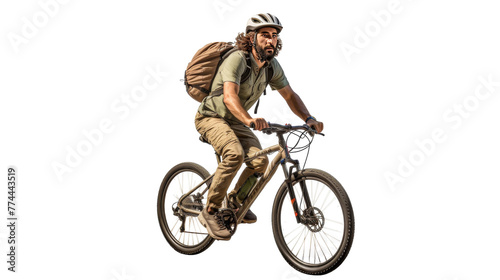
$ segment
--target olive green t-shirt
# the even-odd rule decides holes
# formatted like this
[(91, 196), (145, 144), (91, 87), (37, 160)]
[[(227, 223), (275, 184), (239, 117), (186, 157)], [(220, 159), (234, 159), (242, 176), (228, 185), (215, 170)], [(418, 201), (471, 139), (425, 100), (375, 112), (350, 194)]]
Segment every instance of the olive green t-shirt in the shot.
[[(257, 101), (264, 91), (266, 86), (266, 67), (270, 64), (273, 70), (273, 75), (270, 80), (269, 84), (273, 90), (278, 90), (283, 88), (288, 85), (288, 82), (282, 68), (275, 58), (268, 62), (259, 70), (257, 63), (252, 55), (249, 55), (251, 62), (251, 68), (249, 78), (240, 85), (241, 77), (247, 67), (245, 55), (243, 51), (237, 51), (227, 57), (220, 66), (213, 82), (211, 90), (212, 92), (223, 87), (224, 82), (234, 82), (240, 86), (238, 95), (243, 108), (248, 111)], [(202, 101), (198, 111), (201, 115), (216, 117), (220, 117), (232, 123), (241, 123), (237, 118), (233, 116), (223, 101), (223, 94), (217, 96), (209, 95)]]

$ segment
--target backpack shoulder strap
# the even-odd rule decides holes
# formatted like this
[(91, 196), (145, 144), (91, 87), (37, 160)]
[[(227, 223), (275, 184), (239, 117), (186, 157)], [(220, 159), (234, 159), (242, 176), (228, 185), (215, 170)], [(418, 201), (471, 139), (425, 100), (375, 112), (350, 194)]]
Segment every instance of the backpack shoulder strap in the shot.
[[(273, 65), (268, 65), (270, 66), (266, 67), (266, 88), (272, 78), (274, 74), (274, 72), (272, 66)], [(254, 114), (257, 114), (258, 108), (260, 104), (260, 97), (255, 107)], [(265, 88), (263, 94), (266, 95), (266, 90)]]
[(240, 84), (244, 83), (250, 77), (251, 63), (249, 54), (246, 51), (245, 54), (246, 68), (240, 80)]
[[(266, 68), (266, 88), (267, 86), (270, 82), (270, 81), (272, 78), (274, 74), (274, 71), (271, 64)], [(264, 95), (266, 95), (266, 90), (264, 90)]]

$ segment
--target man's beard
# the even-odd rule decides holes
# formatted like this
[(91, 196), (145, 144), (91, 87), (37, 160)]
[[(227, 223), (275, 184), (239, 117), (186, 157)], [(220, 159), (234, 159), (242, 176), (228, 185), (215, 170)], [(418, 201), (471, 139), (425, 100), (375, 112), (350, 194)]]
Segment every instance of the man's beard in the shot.
[[(266, 48), (262, 48), (258, 45), (256, 45), (256, 49), (258, 56), (259, 60), (262, 62), (266, 61), (270, 61), (274, 58), (276, 51), (275, 47), (271, 45), (272, 46), (267, 46)], [(268, 53), (266, 49), (267, 47), (267, 49), (272, 48), (272, 53)]]

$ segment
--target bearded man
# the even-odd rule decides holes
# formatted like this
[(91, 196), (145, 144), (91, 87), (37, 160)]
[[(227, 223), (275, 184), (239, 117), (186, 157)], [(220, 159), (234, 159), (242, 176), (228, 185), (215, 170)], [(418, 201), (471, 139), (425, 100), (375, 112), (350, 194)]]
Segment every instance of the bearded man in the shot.
[[(258, 139), (248, 127), (253, 126), (257, 131), (268, 127), (268, 122), (263, 118), (252, 116), (247, 112), (259, 99), (268, 83), (273, 90), (277, 90), (286, 101), (291, 110), (308, 125), (314, 128), (320, 133), (323, 129), (323, 123), (317, 121), (309, 112), (300, 98), (292, 89), (278, 61), (274, 58), (283, 47), (279, 35), (283, 27), (277, 17), (268, 13), (254, 15), (248, 20), (245, 33), (237, 34), (236, 45), (239, 50), (228, 56), (220, 66), (212, 84), (211, 94), (202, 101), (195, 118), (195, 125), (197, 130), (207, 142), (211, 144), (222, 159), (216, 170), (208, 195), (206, 206), (198, 217), (200, 221), (206, 228), (211, 237), (221, 240), (230, 240), (231, 232), (226, 228), (218, 211), (222, 207), (222, 203), (229, 187), (234, 177), (243, 163), (245, 156), (261, 150), (262, 148)], [(231, 202), (236, 205), (242, 202), (242, 197), (238, 193), (246, 181), (264, 172), (268, 164), (268, 156), (261, 156), (247, 163), (234, 189), (229, 195)], [(242, 221), (246, 223), (255, 223), (258, 217), (249, 209)], [(249, 59), (251, 67), (249, 76), (243, 83), (241, 78), (247, 67), (247, 59)], [(269, 73), (273, 73), (271, 77), (267, 77)]]

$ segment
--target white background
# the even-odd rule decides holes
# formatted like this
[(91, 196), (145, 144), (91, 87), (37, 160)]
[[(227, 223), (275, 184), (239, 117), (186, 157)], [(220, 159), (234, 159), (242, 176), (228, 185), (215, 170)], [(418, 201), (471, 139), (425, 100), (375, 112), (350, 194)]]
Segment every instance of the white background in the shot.
[[(278, 173), (252, 208), (260, 220), (255, 225), (242, 225), (230, 242), (217, 242), (201, 255), (183, 256), (169, 247), (159, 228), (156, 215), (156, 195), (164, 174), (181, 161), (195, 161), (214, 172), (215, 162), (212, 149), (198, 141), (193, 121), (198, 104), (188, 97), (180, 80), (185, 67), (196, 50), (210, 41), (232, 41), (252, 14), (266, 12), (276, 14), (285, 26), (281, 35), (284, 46), (278, 58), (293, 88), (299, 93), (313, 115), (325, 123), (325, 137), (315, 139), (307, 165), (329, 171), (344, 185), (352, 201), (356, 219), (356, 232), (353, 247), (344, 264), (324, 278), (347, 279), (498, 279), (499, 241), (498, 213), (500, 140), (500, 86), (489, 96), (474, 103), (474, 91), (481, 83), (478, 77), (500, 81), (499, 4), (495, 1), (458, 1), (400, 0), (397, 11), (383, 25), (374, 25), (374, 14), (387, 9), (390, 0), (364, 1), (150, 1), (69, 1), (59, 7), (47, 21), (17, 46), (10, 41), (14, 33), (21, 37), (27, 21), (44, 11), (38, 1), (3, 1), (0, 5), (0, 120), (1, 124), (0, 167), (5, 181), (9, 164), (18, 167), (18, 273), (8, 272), (6, 261), (0, 267), (1, 279), (176, 279), (211, 279), (222, 278), (255, 279), (311, 279), (295, 271), (283, 260), (273, 240), (270, 220), (272, 201), (283, 176)], [(105, 118), (112, 122), (113, 130), (59, 180), (53, 168), (54, 163), (66, 164), (67, 152), (86, 139), (82, 131), (94, 131)], [(139, 86), (148, 74), (147, 67), (170, 73), (125, 118), (110, 106)], [(275, 122), (300, 123), (275, 91), (262, 98), (259, 115)], [(398, 173), (399, 162), (419, 150), (415, 142), (430, 137), (436, 128), (444, 131), (445, 141), (437, 144), (424, 158), (420, 157), (411, 174)], [(443, 114), (468, 99), (473, 108), (460, 124), (443, 119)], [(356, 47), (356, 37), (369, 25), (372, 37), (347, 59), (341, 48), (342, 43)], [(0, 259), (6, 260), (8, 232), (4, 218), (0, 230)], [(7, 185), (2, 182), (0, 216), (6, 217)], [(389, 171), (405, 180), (391, 187), (384, 176)], [(273, 140), (257, 133), (266, 146)]]

